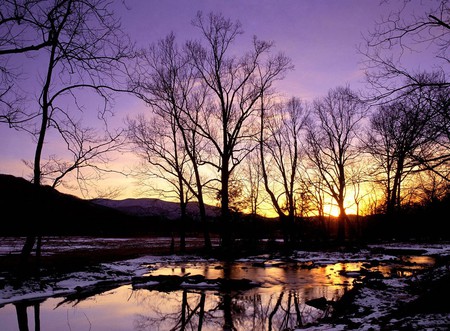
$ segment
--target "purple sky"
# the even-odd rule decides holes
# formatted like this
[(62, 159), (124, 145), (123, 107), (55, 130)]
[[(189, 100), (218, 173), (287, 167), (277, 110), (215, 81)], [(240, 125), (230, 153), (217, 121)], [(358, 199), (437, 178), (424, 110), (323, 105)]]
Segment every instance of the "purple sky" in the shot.
[[(363, 59), (356, 49), (358, 44), (363, 42), (362, 35), (373, 29), (376, 21), (403, 2), (402, 1), (380, 2), (375, 0), (223, 0), (124, 0), (115, 2), (116, 14), (121, 17), (124, 30), (142, 47), (159, 40), (169, 33), (174, 32), (180, 44), (189, 39), (194, 39), (199, 36), (196, 29), (191, 26), (191, 21), (200, 9), (205, 14), (212, 12), (221, 12), (224, 16), (241, 22), (245, 33), (239, 38), (239, 43), (246, 51), (254, 34), (260, 39), (274, 41), (276, 51), (281, 51), (291, 58), (295, 68), (278, 86), (278, 90), (288, 97), (294, 96), (309, 100), (325, 95), (329, 89), (348, 84), (355, 89), (363, 88), (363, 75), (359, 62)], [(30, 171), (21, 164), (21, 159), (33, 160), (35, 145), (25, 133), (16, 131), (0, 124), (0, 173), (7, 173), (28, 178)], [(140, 101), (124, 97), (117, 102), (115, 122), (120, 124), (125, 116), (146, 109)], [(123, 182), (128, 188), (122, 197), (134, 195), (131, 182)], [(33, 66), (38, 64), (37, 60), (26, 65), (33, 80)], [(134, 158), (130, 155), (124, 158), (130, 160), (129, 168), (133, 166)], [(412, 1), (419, 6), (421, 1)], [(58, 148), (50, 145), (45, 148)], [(126, 11), (122, 2), (128, 7)]]
[(198, 36), (197, 30), (190, 23), (199, 9), (206, 14), (212, 11), (219, 12), (233, 20), (240, 20), (245, 34), (239, 38), (241, 43), (246, 50), (253, 35), (263, 40), (274, 41), (276, 50), (284, 52), (293, 60), (296, 70), (288, 75), (281, 89), (289, 95), (295, 94), (303, 98), (311, 98), (319, 96), (331, 88), (347, 82), (355, 83), (361, 79), (361, 72), (357, 69), (360, 58), (355, 49), (358, 43), (362, 42), (361, 34), (372, 28), (374, 20), (386, 11), (385, 7), (380, 7), (377, 0), (316, 0), (312, 1), (296, 0), (260, 1), (256, 0), (208, 1), (136, 1), (128, 0), (129, 11), (122, 10), (123, 26), (126, 30), (131, 31), (134, 38), (144, 46), (148, 43), (164, 37), (172, 30), (180, 42)]

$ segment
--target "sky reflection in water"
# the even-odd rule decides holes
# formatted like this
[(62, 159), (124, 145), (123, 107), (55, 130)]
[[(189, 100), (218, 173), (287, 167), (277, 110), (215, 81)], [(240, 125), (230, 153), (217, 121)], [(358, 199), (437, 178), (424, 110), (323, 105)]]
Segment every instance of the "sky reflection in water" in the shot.
[[(240, 293), (234, 292), (221, 292), (214, 290), (179, 290), (166, 293), (148, 289), (133, 289), (131, 285), (126, 285), (79, 302), (70, 302), (59, 305), (64, 298), (51, 298), (39, 303), (25, 302), (14, 305), (10, 304), (0, 309), (0, 318), (2, 329), (8, 331), (23, 330), (28, 321), (29, 330), (33, 330), (35, 323), (43, 330), (49, 331), (74, 330), (96, 330), (100, 331), (125, 330), (181, 330), (183, 325), (188, 329), (192, 328), (197, 329), (200, 322), (202, 326), (201, 330), (216, 330), (231, 324), (238, 330), (279, 330), (286, 327), (294, 327), (303, 323), (311, 322), (317, 318), (324, 316), (325, 312), (304, 304), (306, 300), (323, 297), (334, 301), (343, 294), (347, 286), (351, 284), (352, 279), (338, 273), (346, 265), (340, 264), (309, 269), (301, 268), (295, 265), (255, 266), (250, 263), (235, 263), (229, 266), (218, 263), (187, 263), (183, 266), (169, 267), (161, 267), (154, 270), (149, 266), (151, 275), (203, 275), (209, 279), (228, 277), (232, 279), (248, 278), (261, 283), (261, 287)], [(350, 268), (357, 268), (354, 262)]]
[[(253, 261), (228, 264), (217, 262), (188, 262), (174, 266), (161, 264), (148, 264), (148, 275), (202, 275), (209, 279), (223, 278), (236, 279), (249, 278), (262, 286), (243, 292), (191, 289), (162, 292), (149, 288), (133, 289), (132, 285), (125, 285), (78, 302), (68, 302), (61, 304), (64, 298), (50, 298), (46, 300), (9, 304), (0, 309), (1, 329), (6, 331), (41, 330), (51, 331), (72, 330), (95, 330), (99, 331), (130, 330), (179, 330), (188, 329), (215, 330), (233, 327), (237, 330), (252, 330), (256, 331), (281, 330), (306, 324), (324, 316), (331, 311), (318, 310), (304, 303), (309, 300), (324, 297), (328, 300), (336, 301), (348, 289), (364, 268), (369, 268), (362, 262), (337, 263), (311, 268), (295, 263), (285, 263), (265, 261), (263, 265)], [(404, 276), (418, 268), (417, 264), (431, 264), (435, 261), (429, 257), (409, 257), (411, 269), (382, 265), (371, 266), (370, 270), (379, 272), (386, 276)]]

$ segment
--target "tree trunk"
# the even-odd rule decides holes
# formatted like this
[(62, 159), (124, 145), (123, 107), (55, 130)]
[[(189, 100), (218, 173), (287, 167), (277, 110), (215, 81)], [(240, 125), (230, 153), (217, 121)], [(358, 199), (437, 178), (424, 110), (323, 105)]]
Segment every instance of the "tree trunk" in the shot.
[(186, 224), (187, 218), (186, 207), (186, 203), (182, 202), (180, 205), (181, 209), (181, 215), (180, 234), (180, 252), (183, 253), (186, 251)]
[(35, 235), (29, 234), (31, 235), (27, 235), (24, 245), (22, 248), (21, 253), (19, 267), (19, 272), (20, 276), (24, 276), (27, 272), (29, 268), (29, 259), (37, 238)]
[(222, 183), (221, 192), (221, 236), (222, 246), (225, 250), (229, 250), (232, 246), (231, 225), (231, 217), (229, 209), (229, 190), (228, 192), (229, 184), (229, 180), (228, 161), (227, 159), (223, 159), (221, 179), (221, 185)]
[[(54, 42), (51, 49), (49, 62), (46, 76), (46, 80), (42, 92), (42, 100), (41, 98), (42, 105), (41, 109), (42, 111), (42, 115), (39, 135), (36, 147), (34, 161), (34, 173), (33, 180), (34, 184), (37, 188), (38, 196), (40, 197), (41, 173), (40, 163), (49, 119), (49, 92), (55, 58), (57, 43)], [(32, 230), (30, 235), (28, 235), (25, 243), (22, 249), (21, 256), (21, 268), (25, 268), (34, 245), (36, 241), (36, 233)]]
[(204, 247), (206, 252), (210, 252), (212, 249), (211, 239), (210, 237), (207, 219), (206, 216), (206, 211), (205, 206), (202, 195), (200, 193), (199, 197), (200, 197), (198, 201), (199, 204), (200, 216), (203, 228), (204, 240)]
[(345, 209), (342, 202), (339, 205), (340, 212), (338, 218), (338, 229), (337, 240), (340, 244), (341, 243), (345, 242), (346, 236), (346, 229), (345, 231), (346, 223), (348, 218), (346, 214)]

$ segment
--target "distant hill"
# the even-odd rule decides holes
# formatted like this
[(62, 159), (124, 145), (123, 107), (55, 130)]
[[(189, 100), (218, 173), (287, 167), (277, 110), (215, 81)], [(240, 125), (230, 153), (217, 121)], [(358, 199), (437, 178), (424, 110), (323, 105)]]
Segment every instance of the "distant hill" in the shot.
[[(129, 198), (122, 200), (100, 199), (96, 199), (90, 200), (95, 204), (116, 209), (127, 214), (142, 217), (161, 217), (172, 220), (178, 219), (181, 215), (179, 204), (175, 202), (171, 202), (158, 199), (148, 198)], [(188, 203), (187, 212), (190, 217), (194, 219), (199, 217), (198, 203), (192, 202), (192, 203)], [(206, 211), (207, 217), (213, 218), (220, 215), (220, 211), (218, 207), (206, 205)]]
[(139, 233), (151, 230), (151, 222), (123, 212), (119, 210), (98, 204), (70, 195), (62, 193), (48, 186), (36, 186), (23, 178), (10, 175), (0, 174), (0, 206), (2, 213), (0, 220), (0, 235), (26, 235), (30, 233), (36, 233), (58, 235), (114, 235)]

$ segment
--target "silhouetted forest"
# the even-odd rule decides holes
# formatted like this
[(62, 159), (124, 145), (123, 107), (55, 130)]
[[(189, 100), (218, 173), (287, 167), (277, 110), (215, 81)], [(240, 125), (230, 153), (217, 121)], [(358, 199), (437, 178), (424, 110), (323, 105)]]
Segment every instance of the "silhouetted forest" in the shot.
[[(124, 213), (115, 209), (95, 204), (88, 200), (61, 193), (51, 187), (34, 185), (23, 178), (1, 174), (0, 179), (0, 198), (3, 206), (0, 236), (23, 236), (36, 233), (43, 235), (93, 235), (104, 236), (165, 235), (169, 236), (177, 233), (181, 227), (181, 220), (169, 220), (162, 217), (141, 217)], [(350, 215), (347, 227), (350, 242), (385, 240), (429, 240), (450, 239), (447, 229), (446, 214), (450, 207), (450, 194), (445, 199), (406, 208), (391, 216), (382, 215), (360, 216)], [(232, 222), (233, 238), (255, 245), (260, 239), (282, 239), (282, 224), (278, 220), (245, 214), (235, 213)], [(338, 231), (336, 217), (308, 217), (306, 218), (297, 218), (291, 231), (296, 234), (297, 244), (328, 241), (334, 239)], [(198, 237), (202, 232), (202, 224), (197, 220), (185, 220), (184, 226), (189, 236)], [(220, 234), (220, 220), (212, 218), (209, 221), (211, 234)]]

